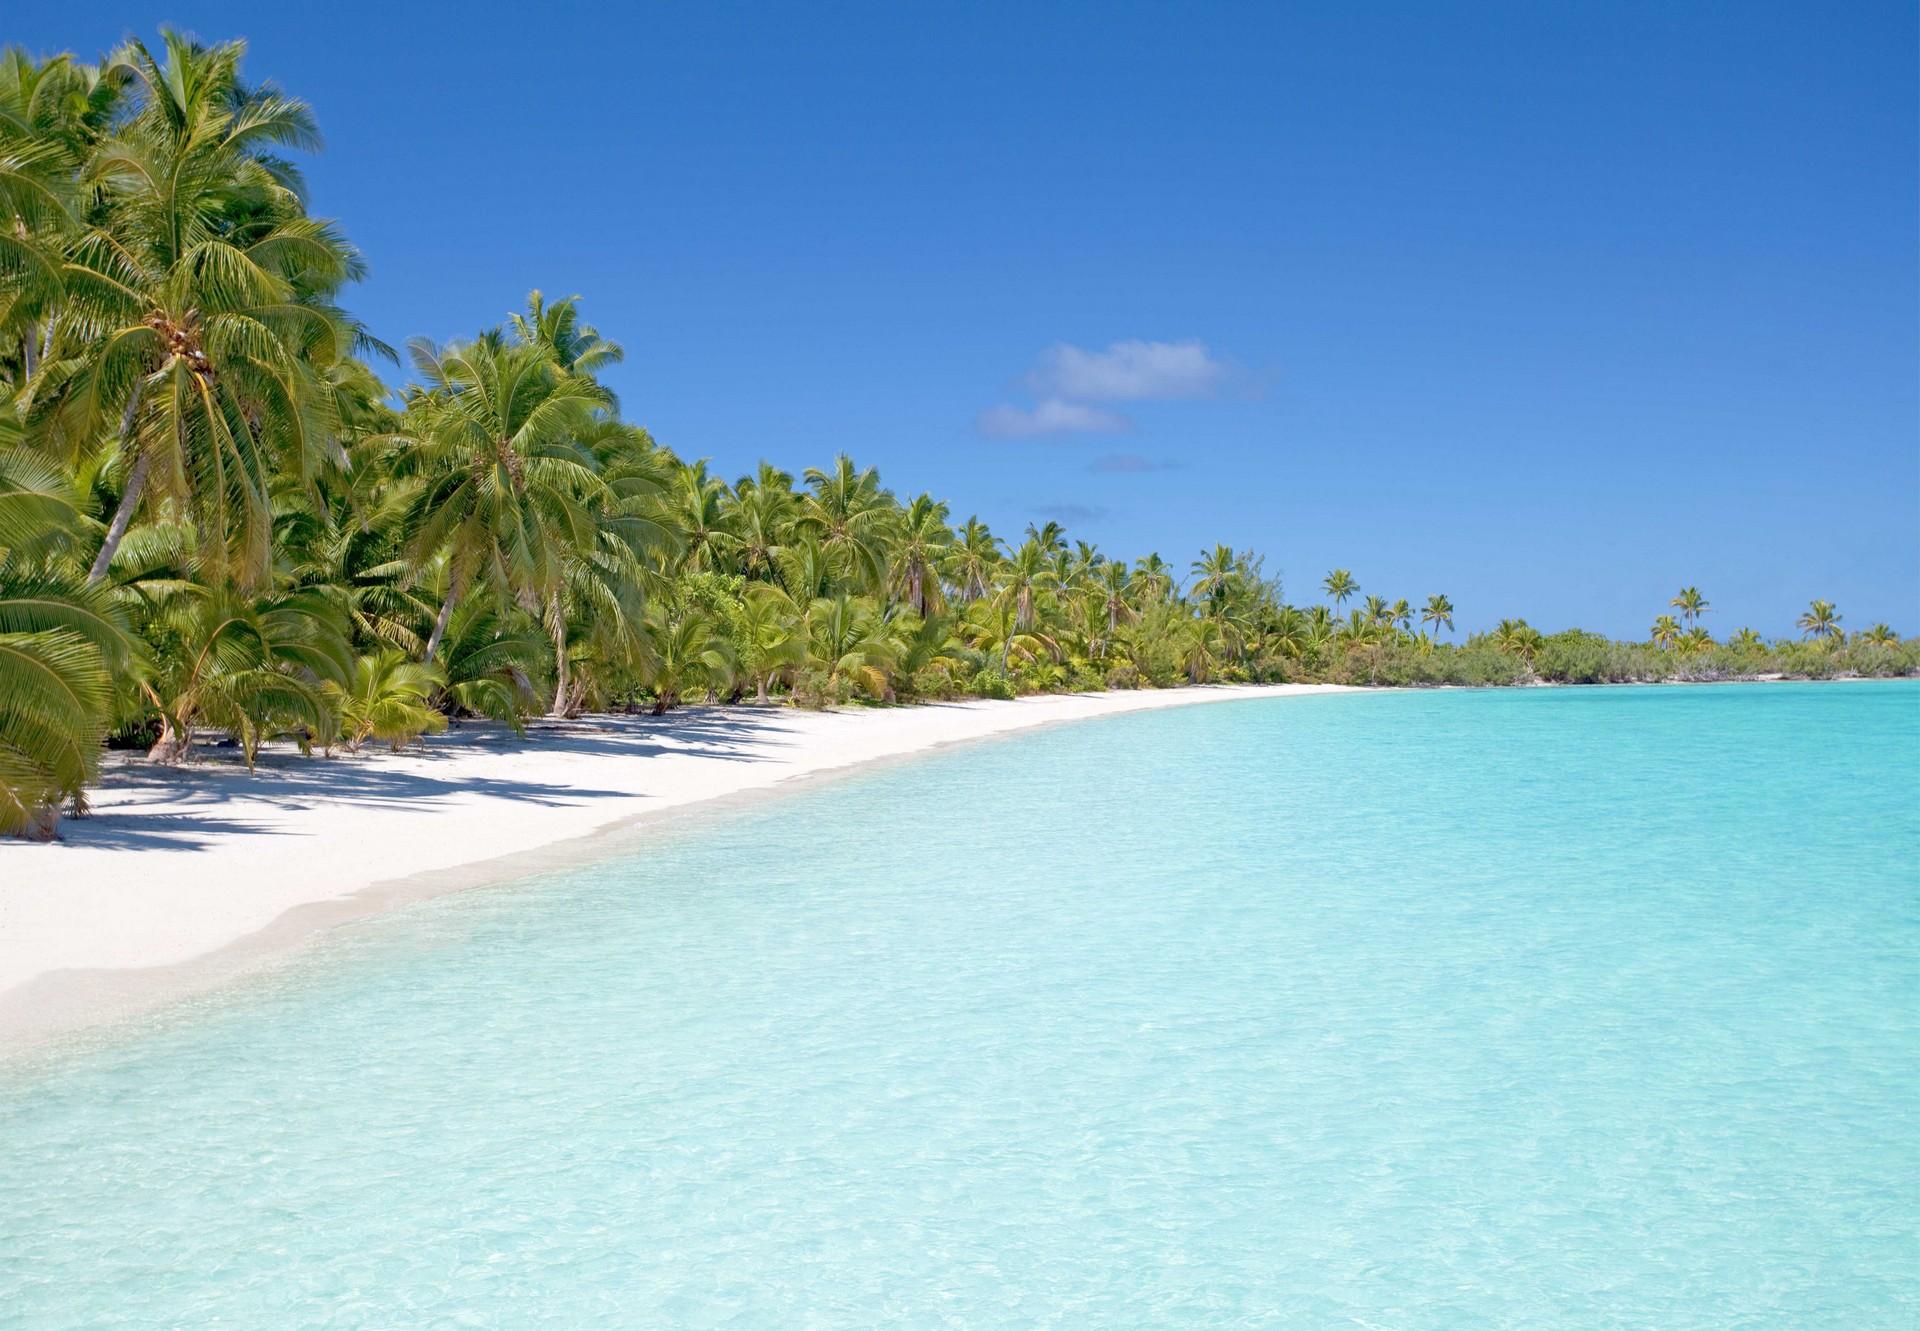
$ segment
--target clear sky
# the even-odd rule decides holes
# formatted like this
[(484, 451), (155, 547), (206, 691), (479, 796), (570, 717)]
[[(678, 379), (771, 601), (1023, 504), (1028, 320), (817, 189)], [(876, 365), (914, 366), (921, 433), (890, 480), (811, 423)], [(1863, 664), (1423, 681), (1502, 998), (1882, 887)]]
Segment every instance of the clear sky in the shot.
[(27, 5), (5, 20), (5, 40), (88, 55), (167, 20), (204, 38), (248, 37), (248, 71), (313, 103), (329, 145), (308, 167), (316, 212), (339, 218), (373, 268), (350, 304), (384, 339), (461, 336), (498, 321), (532, 289), (583, 295), (587, 317), (630, 352), (611, 378), (631, 419), (732, 477), (764, 457), (795, 471), (846, 450), (904, 494), (928, 489), (1008, 535), (1047, 515), (1124, 556), (1155, 549), (1182, 565), (1215, 540), (1260, 548), (1299, 601), (1337, 564), (1387, 597), (1449, 593), (1467, 629), (1510, 615), (1639, 636), (1681, 583), (1698, 583), (1714, 606), (1708, 626), (1785, 633), (1810, 597), (1836, 599), (1851, 629), (1881, 618), (1920, 632), (1920, 28), (1913, 3), (1603, 3), (812, 5), (431, 5)]

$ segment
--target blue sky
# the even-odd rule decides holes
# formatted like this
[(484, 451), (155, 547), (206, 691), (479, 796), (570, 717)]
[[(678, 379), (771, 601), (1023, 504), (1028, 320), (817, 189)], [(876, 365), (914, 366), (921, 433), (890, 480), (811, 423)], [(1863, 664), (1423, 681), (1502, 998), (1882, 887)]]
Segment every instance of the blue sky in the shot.
[(586, 315), (630, 352), (612, 379), (629, 414), (678, 451), (735, 476), (765, 457), (795, 471), (846, 450), (904, 493), (930, 490), (1009, 535), (1047, 515), (1121, 555), (1157, 550), (1183, 565), (1214, 540), (1259, 548), (1301, 601), (1336, 564), (1387, 597), (1449, 593), (1469, 628), (1509, 615), (1639, 635), (1681, 583), (1698, 583), (1714, 606), (1708, 625), (1784, 633), (1811, 596), (1838, 600), (1849, 628), (1880, 619), (1920, 632), (1920, 83), (1913, 4), (1854, 3), (607, 6), (33, 6), (9, 16), (7, 40), (90, 54), (166, 20), (206, 38), (248, 37), (249, 69), (313, 103), (329, 145), (308, 167), (316, 211), (339, 218), (374, 270), (350, 303), (386, 339), (461, 336), (499, 320), (533, 288), (583, 295)]

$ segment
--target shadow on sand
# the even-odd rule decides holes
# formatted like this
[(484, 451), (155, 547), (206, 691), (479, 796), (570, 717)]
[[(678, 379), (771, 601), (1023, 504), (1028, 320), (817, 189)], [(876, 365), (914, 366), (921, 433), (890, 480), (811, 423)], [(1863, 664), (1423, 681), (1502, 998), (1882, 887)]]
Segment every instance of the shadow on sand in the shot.
[(376, 746), (362, 755), (304, 756), (288, 746), (263, 750), (250, 774), (236, 749), (212, 745), (198, 748), (194, 763), (166, 768), (134, 758), (108, 763), (100, 790), (108, 797), (90, 817), (62, 821), (62, 838), (72, 844), (103, 848), (193, 851), (206, 848), (215, 835), (286, 835), (279, 827), (239, 816), (238, 805), (304, 809), (322, 801), (422, 811), (454, 798), (474, 796), (554, 806), (636, 796), (635, 789), (611, 789), (472, 774), (459, 770), (475, 755), (537, 752), (640, 760), (669, 754), (735, 761), (762, 759), (787, 744), (781, 728), (750, 708), (692, 708), (662, 717), (615, 715), (531, 724), (524, 736), (492, 723), (468, 723), (407, 750), (404, 765), (367, 759), (385, 752)]

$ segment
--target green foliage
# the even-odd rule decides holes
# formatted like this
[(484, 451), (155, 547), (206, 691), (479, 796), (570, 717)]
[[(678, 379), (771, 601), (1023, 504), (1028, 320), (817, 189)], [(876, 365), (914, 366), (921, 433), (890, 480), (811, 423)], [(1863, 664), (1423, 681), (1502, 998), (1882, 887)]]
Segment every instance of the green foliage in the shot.
[(154, 49), (133, 41), (94, 66), (9, 52), (0, 61), (0, 831), (47, 830), (57, 805), (80, 808), (105, 736), (183, 762), (210, 731), (231, 737), (250, 762), (267, 741), (407, 744), (465, 715), (521, 726), (530, 715), (711, 700), (824, 706), (1089, 689), (1277, 680), (1420, 686), (1913, 674), (1920, 644), (1881, 624), (1850, 636), (1835, 604), (1816, 600), (1800, 618), (1802, 640), (1769, 645), (1747, 629), (1714, 641), (1707, 597), (1688, 586), (1655, 612), (1650, 642), (1620, 643), (1574, 629), (1546, 636), (1519, 618), (1457, 644), (1451, 599), (1367, 592), (1346, 568), (1326, 573), (1321, 604), (1289, 605), (1257, 552), (1216, 542), (1187, 561), (1115, 559), (1048, 521), (1009, 541), (927, 493), (903, 500), (846, 453), (796, 477), (767, 463), (731, 483), (631, 424), (598, 376), (623, 353), (583, 319), (579, 299), (530, 293), (525, 308), (461, 341), (410, 344), (415, 382), (393, 394), (362, 358), (388, 354), (338, 304), (362, 265), (334, 223), (309, 215), (292, 154), (317, 147), (317, 127), (305, 104), (242, 78), (239, 43), (205, 46), (167, 32)]

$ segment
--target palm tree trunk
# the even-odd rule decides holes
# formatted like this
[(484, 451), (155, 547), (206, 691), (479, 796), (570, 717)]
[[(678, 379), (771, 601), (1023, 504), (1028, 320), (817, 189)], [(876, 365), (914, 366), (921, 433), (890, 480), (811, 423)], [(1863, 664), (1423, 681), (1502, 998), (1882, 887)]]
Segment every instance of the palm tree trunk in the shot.
[(563, 621), (555, 631), (554, 638), (556, 661), (556, 689), (550, 715), (554, 717), (564, 717), (567, 713), (567, 706), (570, 682), (566, 646), (566, 633)]
[(143, 451), (138, 457), (129, 473), (120, 503), (110, 523), (101, 547), (89, 571), (88, 584), (97, 583), (104, 579), (113, 557), (124, 538), (139, 504), (150, 469), (150, 456)]
[(184, 732), (176, 731), (170, 719), (162, 713), (162, 733), (146, 755), (150, 761), (165, 764), (172, 764), (184, 761), (190, 756), (192, 743), (190, 730)]
[(755, 681), (756, 685), (756, 700), (759, 705), (766, 705), (769, 701), (769, 695), (768, 686), (771, 676), (757, 676)]
[(446, 633), (459, 592), (458, 580), (450, 576), (449, 587), (447, 595), (437, 614), (435, 622), (425, 649), (424, 661), (429, 663), (433, 661)]

